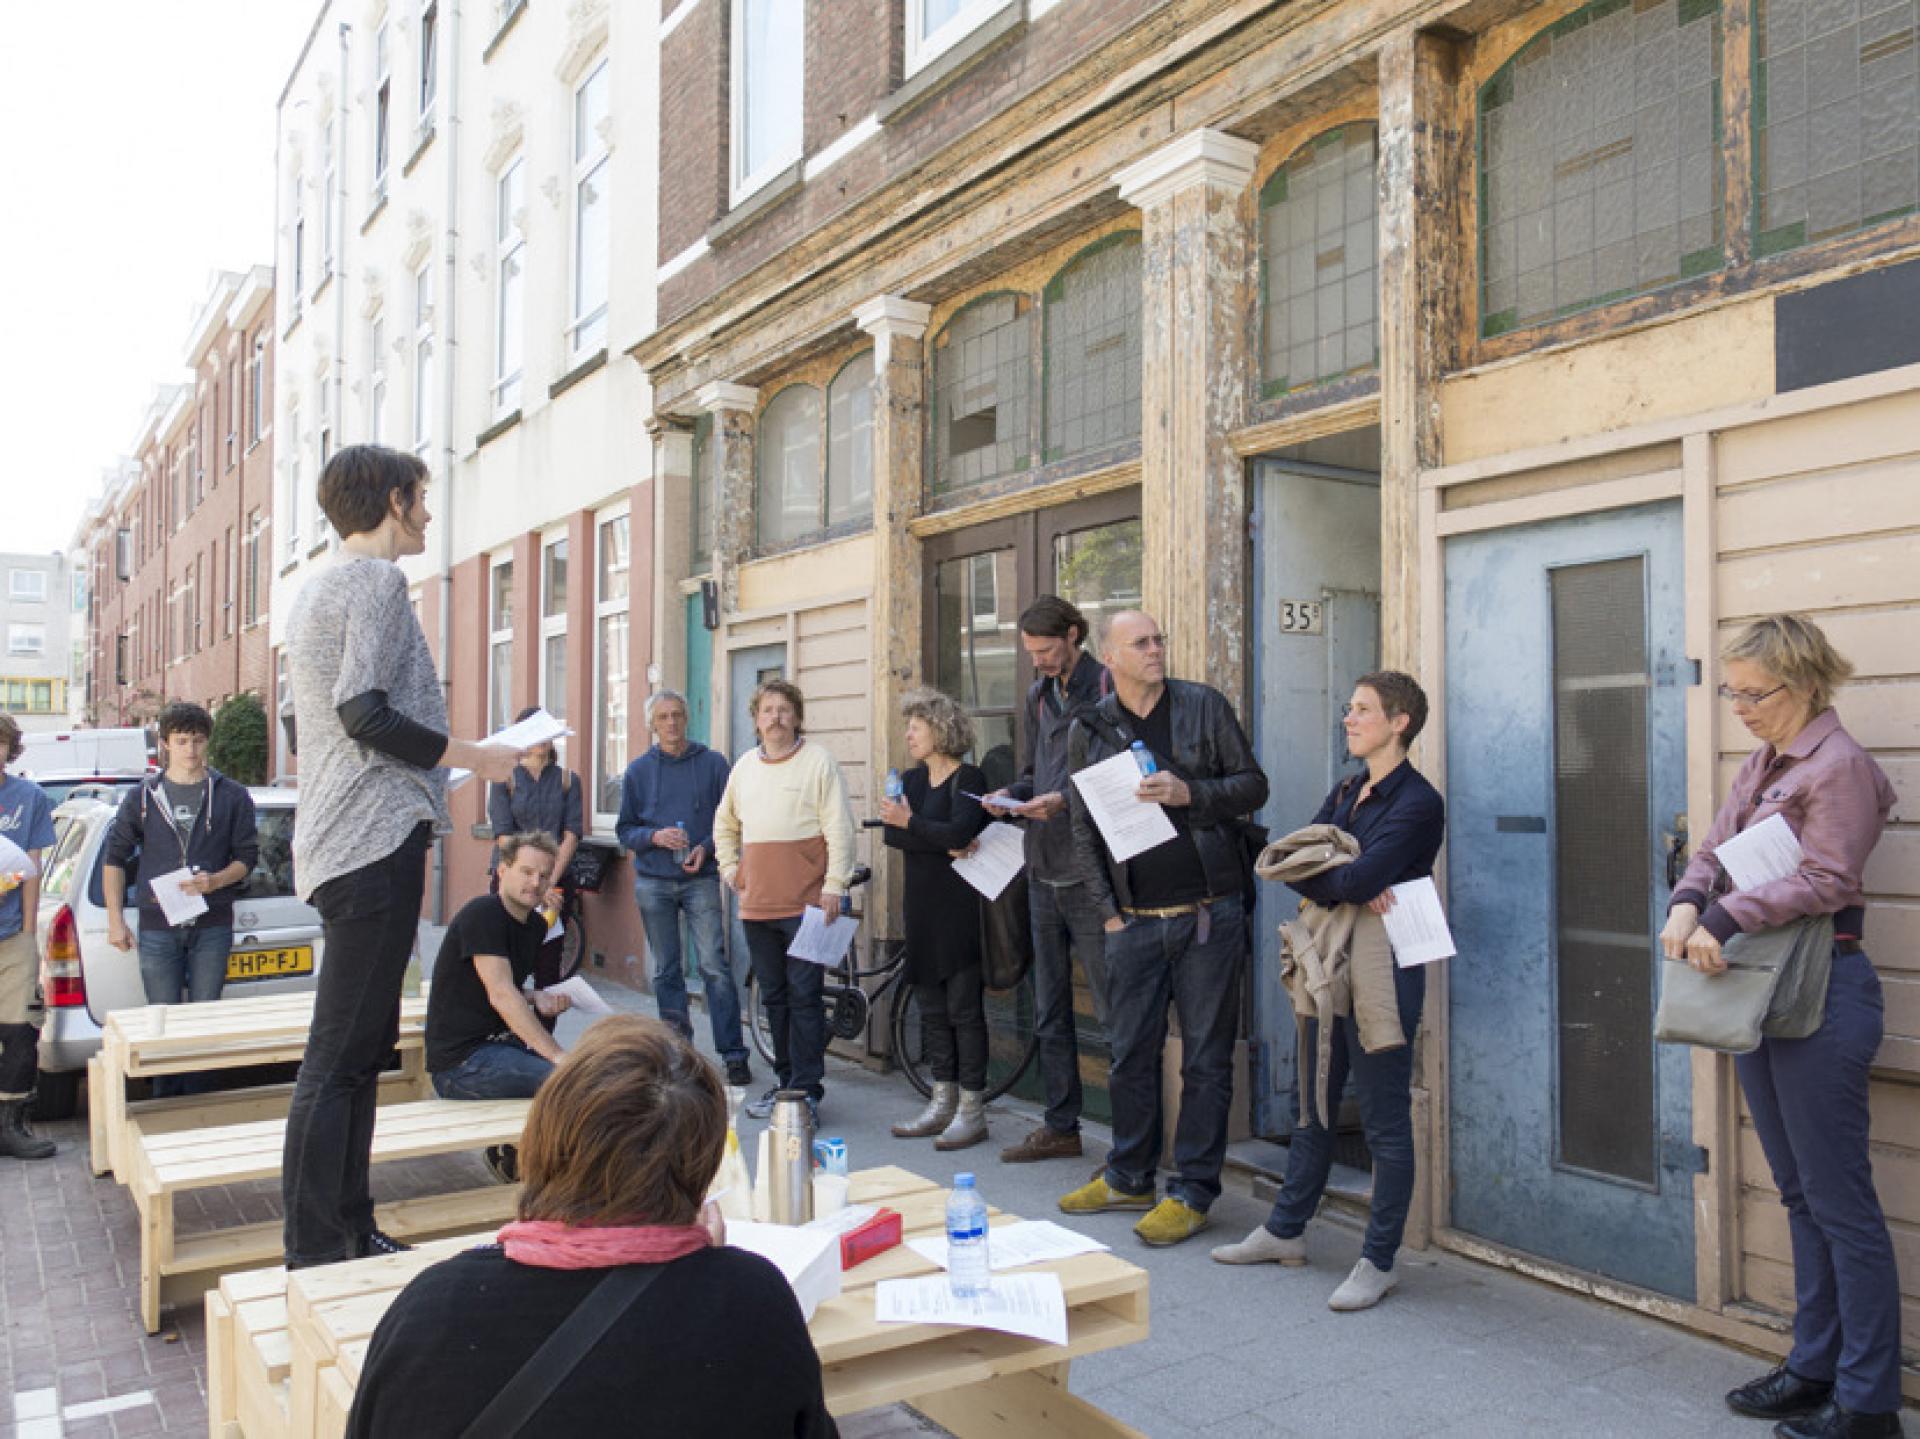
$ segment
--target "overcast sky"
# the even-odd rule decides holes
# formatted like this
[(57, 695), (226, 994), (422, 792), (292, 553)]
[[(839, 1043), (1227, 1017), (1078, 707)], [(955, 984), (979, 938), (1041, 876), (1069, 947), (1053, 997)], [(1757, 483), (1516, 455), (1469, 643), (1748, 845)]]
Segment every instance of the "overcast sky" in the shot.
[(156, 386), (183, 378), (186, 336), (215, 272), (273, 263), (274, 105), (319, 7), (319, 0), (0, 0), (0, 168), (10, 219), (0, 224), (0, 432), (7, 436), (0, 478), (0, 551), (41, 552), (64, 548), (104, 469), (130, 448)]

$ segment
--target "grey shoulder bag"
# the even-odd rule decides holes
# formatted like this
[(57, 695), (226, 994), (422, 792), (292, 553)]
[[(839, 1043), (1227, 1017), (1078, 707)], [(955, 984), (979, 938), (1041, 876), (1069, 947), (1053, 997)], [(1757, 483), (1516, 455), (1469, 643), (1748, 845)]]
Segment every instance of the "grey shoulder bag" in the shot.
[(1662, 1042), (1688, 1044), (1732, 1054), (1750, 1053), (1764, 1037), (1794, 1039), (1809, 1037), (1823, 1020), (1834, 935), (1832, 914), (1821, 914), (1758, 933), (1734, 935), (1722, 949), (1728, 969), (1720, 975), (1704, 975), (1682, 961), (1664, 960), (1654, 1038)]

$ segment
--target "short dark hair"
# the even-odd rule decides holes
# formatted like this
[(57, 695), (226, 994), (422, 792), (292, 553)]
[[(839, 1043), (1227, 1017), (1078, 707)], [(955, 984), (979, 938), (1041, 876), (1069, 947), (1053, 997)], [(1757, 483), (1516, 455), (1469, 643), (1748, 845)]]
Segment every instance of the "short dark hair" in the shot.
[(577, 1226), (686, 1225), (695, 1222), (723, 1156), (728, 1124), (726, 1095), (715, 1067), (675, 1030), (655, 1019), (620, 1014), (597, 1021), (541, 1085), (531, 1105), (518, 1150), (524, 1182), (517, 1209), (522, 1220), (547, 1220)]
[(173, 701), (162, 707), (157, 722), (157, 731), (163, 743), (169, 735), (176, 733), (197, 734), (210, 737), (213, 726), (212, 716), (203, 706), (187, 701)]
[(411, 506), (429, 473), (425, 464), (415, 456), (379, 445), (359, 444), (340, 448), (327, 462), (317, 486), (317, 499), (330, 524), (342, 539), (378, 529), (390, 511), (390, 497), (397, 492), (404, 508)]
[(543, 831), (527, 831), (505, 836), (500, 840), (501, 864), (512, 865), (522, 849), (532, 848), (557, 861), (558, 856), (558, 845), (550, 835)]
[(1355, 681), (1355, 687), (1368, 687), (1379, 697), (1384, 712), (1389, 719), (1402, 715), (1407, 715), (1409, 722), (1401, 737), (1403, 744), (1410, 748), (1426, 723), (1429, 711), (1428, 699), (1419, 683), (1411, 676), (1401, 671), (1383, 670), (1365, 674)]
[(1039, 596), (1019, 616), (1018, 627), (1021, 633), (1040, 638), (1068, 638), (1083, 646), (1089, 638), (1090, 630), (1084, 615), (1069, 601), (1051, 594)]

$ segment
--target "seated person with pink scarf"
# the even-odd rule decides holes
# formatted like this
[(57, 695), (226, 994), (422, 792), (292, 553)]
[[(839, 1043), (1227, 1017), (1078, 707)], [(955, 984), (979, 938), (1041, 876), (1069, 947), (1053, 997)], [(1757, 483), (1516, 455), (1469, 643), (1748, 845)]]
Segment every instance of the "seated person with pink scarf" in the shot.
[(622, 1435), (685, 1439), (767, 1435), (838, 1439), (825, 1405), (820, 1367), (797, 1302), (779, 1270), (760, 1257), (726, 1246), (718, 1211), (702, 1202), (723, 1157), (728, 1112), (719, 1073), (676, 1032), (655, 1020), (611, 1016), (596, 1023), (537, 1092), (520, 1145), (520, 1219), (501, 1228), (498, 1243), (459, 1254), (420, 1273), (397, 1298), (374, 1332), (349, 1419), (349, 1439), (416, 1439), (423, 1435)]

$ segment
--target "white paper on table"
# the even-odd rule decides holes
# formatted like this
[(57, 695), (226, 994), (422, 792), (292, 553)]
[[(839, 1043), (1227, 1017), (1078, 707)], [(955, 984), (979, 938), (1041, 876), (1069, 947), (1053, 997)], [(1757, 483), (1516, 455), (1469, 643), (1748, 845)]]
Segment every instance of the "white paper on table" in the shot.
[(822, 1230), (749, 1221), (732, 1221), (727, 1224), (727, 1244), (764, 1257), (779, 1268), (791, 1287), (807, 1321), (811, 1319), (817, 1306), (841, 1293), (841, 1256), (838, 1236)]
[(819, 906), (808, 906), (804, 911), (801, 925), (787, 952), (789, 956), (825, 966), (838, 965), (847, 953), (858, 927), (859, 919), (843, 913), (829, 924)]
[[(1018, 1221), (990, 1228), (988, 1243), (990, 1270), (996, 1272), (1108, 1250), (1109, 1246), (1050, 1221)], [(906, 1245), (922, 1257), (944, 1269), (947, 1264), (947, 1241), (942, 1235), (909, 1238)]]
[(1426, 877), (1390, 887), (1396, 903), (1382, 918), (1399, 968), (1414, 967), (1454, 956), (1456, 949), (1433, 879)]
[(1722, 842), (1716, 847), (1715, 856), (1737, 888), (1744, 891), (1795, 874), (1805, 856), (1796, 837), (1782, 815), (1775, 813), (1759, 824)]
[(209, 908), (203, 896), (183, 891), (181, 883), (195, 874), (189, 866), (177, 870), (150, 877), (147, 882), (149, 891), (170, 926), (182, 925), (207, 912)]
[(539, 709), (526, 718), (502, 729), (480, 743), (523, 750), (542, 743), (548, 743), (573, 733), (566, 724), (543, 709)]
[(981, 831), (976, 840), (977, 848), (971, 856), (953, 861), (953, 870), (990, 901), (997, 899), (1013, 879), (1024, 867), (1024, 835), (1016, 825), (996, 821)]
[[(849, 1205), (831, 1214), (821, 1215), (807, 1222), (802, 1228), (824, 1232), (838, 1237), (859, 1228), (873, 1218), (878, 1212), (878, 1207), (871, 1205)], [(816, 1172), (816, 1179), (821, 1176)]]
[(0, 875), (19, 876), (23, 881), (38, 874), (39, 869), (30, 855), (5, 835), (0, 835)]
[(1136, 792), (1143, 776), (1131, 751), (1125, 751), (1074, 773), (1071, 778), (1114, 859), (1122, 862), (1176, 837), (1176, 831), (1161, 805), (1139, 799)]
[(993, 1276), (987, 1293), (966, 1298), (955, 1297), (945, 1273), (905, 1279), (883, 1280), (875, 1285), (875, 1318), (879, 1323), (909, 1323), (977, 1327), (1011, 1333), (1059, 1345), (1067, 1343), (1067, 1318), (1063, 1291), (1058, 1274), (1048, 1271)]
[(562, 995), (569, 999), (573, 1008), (585, 1014), (603, 1015), (615, 1012), (592, 988), (582, 976), (576, 975), (545, 988), (544, 993)]

